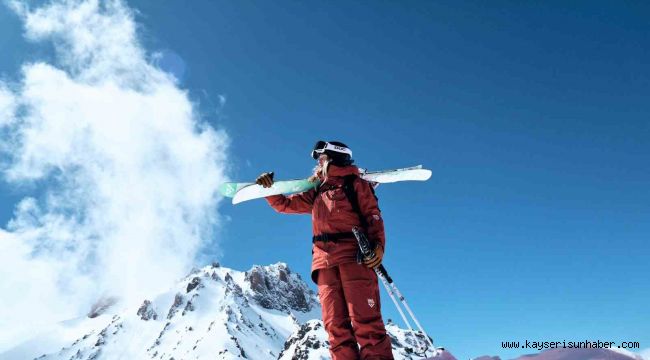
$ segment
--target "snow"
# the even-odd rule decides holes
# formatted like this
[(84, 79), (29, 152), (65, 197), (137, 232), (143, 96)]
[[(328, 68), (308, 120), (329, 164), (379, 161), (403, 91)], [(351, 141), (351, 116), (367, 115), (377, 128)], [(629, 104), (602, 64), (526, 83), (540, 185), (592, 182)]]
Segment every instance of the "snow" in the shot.
[[(232, 359), (245, 357), (254, 360), (279, 359), (329, 359), (327, 335), (320, 320), (321, 310), (316, 294), (283, 262), (267, 266), (255, 266), (245, 272), (222, 267), (217, 264), (193, 271), (166, 291), (146, 299), (136, 306), (115, 304), (93, 319), (85, 316), (56, 324), (24, 343), (0, 355), (0, 359), (30, 359), (37, 358), (45, 360), (82, 359), (149, 358), (154, 359)], [(394, 325), (388, 325), (387, 329), (394, 338), (393, 345), (397, 360), (412, 359), (413, 336)]]
[[(0, 360), (31, 359), (56, 360), (71, 359), (171, 359), (247, 359), (314, 360), (329, 359), (329, 341), (320, 317), (321, 308), (316, 296), (299, 277), (282, 262), (266, 266), (255, 266), (245, 272), (222, 267), (216, 264), (193, 271), (166, 291), (144, 300), (135, 307), (117, 303), (95, 318), (85, 316), (58, 323), (44, 329), (29, 340), (1, 354)], [(395, 360), (413, 360), (424, 358), (413, 351), (423, 340), (422, 335), (403, 329), (392, 323), (386, 323), (386, 330), (391, 339)], [(641, 355), (624, 350), (614, 349), (607, 355), (613, 358), (642, 359)], [(455, 360), (451, 353), (445, 352), (436, 360)], [(540, 359), (549, 358), (553, 352), (543, 352), (537, 355)], [(307, 301), (296, 301), (296, 293), (301, 293)], [(582, 349), (582, 351), (602, 351), (597, 349)]]
[(51, 353), (58, 350), (97, 328), (105, 327), (110, 321), (112, 316), (106, 315), (101, 315), (92, 319), (85, 316), (78, 318), (69, 320), (54, 324), (37, 334), (31, 339), (0, 355), (0, 359), (31, 359), (46, 353)]
[[(262, 359), (277, 358), (287, 338), (300, 327), (300, 321), (320, 316), (320, 307), (314, 293), (283, 263), (262, 267), (256, 266), (247, 273), (217, 266), (208, 266), (192, 272), (167, 291), (149, 299), (143, 299), (139, 306), (124, 309), (114, 306), (101, 315), (91, 319), (86, 316), (54, 325), (26, 342), (0, 355), (0, 359), (34, 358), (45, 354), (44, 359), (67, 359), (73, 356), (80, 359), (143, 358), (162, 358), (191, 359), (212, 358), (225, 359), (236, 358), (244, 354), (250, 359)], [(298, 305), (311, 307), (308, 312), (293, 308), (294, 303), (280, 299), (262, 299), (265, 294), (255, 293), (245, 275), (255, 270), (264, 277), (266, 284), (302, 292), (307, 302)], [(267, 304), (283, 309), (266, 308), (259, 303), (260, 298)], [(285, 272), (283, 281), (280, 272)]]

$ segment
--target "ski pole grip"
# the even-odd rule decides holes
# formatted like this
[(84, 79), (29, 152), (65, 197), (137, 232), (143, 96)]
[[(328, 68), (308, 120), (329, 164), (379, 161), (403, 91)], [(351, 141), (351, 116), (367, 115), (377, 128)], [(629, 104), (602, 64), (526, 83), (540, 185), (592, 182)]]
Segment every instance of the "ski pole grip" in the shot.
[(383, 264), (381, 264), (376, 268), (386, 280), (390, 284), (394, 283), (393, 282), (392, 278), (389, 276)]
[[(369, 241), (365, 235), (359, 227), (353, 227), (352, 231), (357, 239), (359, 247), (363, 256), (366, 257), (372, 257), (375, 255), (374, 250), (371, 246)], [(375, 268), (389, 283), (393, 282), (392, 278), (389, 276), (383, 264), (381, 264)]]
[(359, 227), (354, 227), (353, 226), (352, 231), (356, 238), (360, 249), (363, 256), (366, 257), (370, 257), (375, 254), (374, 253), (374, 249), (371, 248), (370, 243), (366, 236), (365, 235), (361, 230)]

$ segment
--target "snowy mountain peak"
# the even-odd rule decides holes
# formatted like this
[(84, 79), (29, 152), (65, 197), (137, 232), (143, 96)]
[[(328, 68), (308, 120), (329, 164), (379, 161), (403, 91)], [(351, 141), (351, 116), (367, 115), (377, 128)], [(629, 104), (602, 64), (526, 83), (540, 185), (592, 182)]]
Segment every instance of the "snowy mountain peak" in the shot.
[(257, 359), (276, 359), (283, 348), (286, 338), (298, 329), (303, 322), (320, 316), (320, 307), (316, 296), (298, 275), (293, 273), (284, 262), (266, 266), (253, 266), (249, 271), (243, 272), (223, 267), (215, 263), (209, 266), (193, 270), (166, 292), (144, 299), (137, 307), (124, 309), (114, 306), (114, 298), (101, 299), (87, 316), (61, 323), (8, 352), (0, 354), (0, 359), (30, 358), (53, 359), (110, 359), (114, 358), (185, 359), (215, 358), (220, 359), (242, 358)]
[[(199, 269), (194, 269), (166, 292), (151, 296), (132, 308), (112, 306), (114, 300), (100, 301), (91, 316), (85, 316), (59, 323), (28, 341), (0, 355), (0, 359), (42, 359), (47, 360), (72, 359), (91, 360), (123, 358), (127, 359), (233, 359), (237, 358), (258, 359), (329, 359), (327, 336), (320, 318), (321, 311), (317, 296), (297, 274), (291, 271), (284, 262), (265, 266), (253, 266), (250, 270), (243, 272), (223, 267), (216, 263)], [(418, 358), (413, 352), (414, 335), (392, 325), (387, 325), (397, 360)]]

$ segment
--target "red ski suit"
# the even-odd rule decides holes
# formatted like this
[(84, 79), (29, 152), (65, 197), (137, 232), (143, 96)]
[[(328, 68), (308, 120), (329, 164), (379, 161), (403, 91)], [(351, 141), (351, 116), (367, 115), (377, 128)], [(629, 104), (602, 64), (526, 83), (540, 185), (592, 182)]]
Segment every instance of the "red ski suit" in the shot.
[[(386, 333), (381, 314), (378, 283), (377, 277), (373, 270), (357, 263), (356, 258), (358, 246), (355, 238), (353, 236), (334, 242), (316, 241), (313, 246), (312, 278), (317, 284), (322, 307), (322, 316), (329, 338), (331, 355), (333, 360), (378, 359), (393, 359), (390, 340)], [(288, 196), (276, 195), (265, 198), (277, 212), (299, 214), (312, 214), (313, 235), (331, 234), (351, 232), (352, 227), (361, 226), (359, 216), (353, 209), (342, 187), (346, 175), (359, 174), (358, 168), (354, 166), (337, 167), (331, 164), (328, 168), (328, 174), (318, 190), (314, 189), (301, 193)], [(366, 231), (369, 239), (374, 241), (383, 248), (385, 244), (384, 225), (378, 205), (370, 184), (357, 176), (353, 184), (358, 200), (360, 210), (367, 223)]]

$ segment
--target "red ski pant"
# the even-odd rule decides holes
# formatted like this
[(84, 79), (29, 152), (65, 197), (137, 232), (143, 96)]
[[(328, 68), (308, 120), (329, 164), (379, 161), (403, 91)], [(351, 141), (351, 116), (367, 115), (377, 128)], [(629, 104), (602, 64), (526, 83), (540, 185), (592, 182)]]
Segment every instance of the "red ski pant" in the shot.
[(393, 359), (390, 339), (387, 335), (381, 315), (378, 282), (375, 272), (365, 266), (353, 262), (318, 270), (317, 280), (319, 296), (322, 306), (322, 314), (325, 328), (328, 333), (330, 345), (330, 353), (333, 360), (382, 360)]

